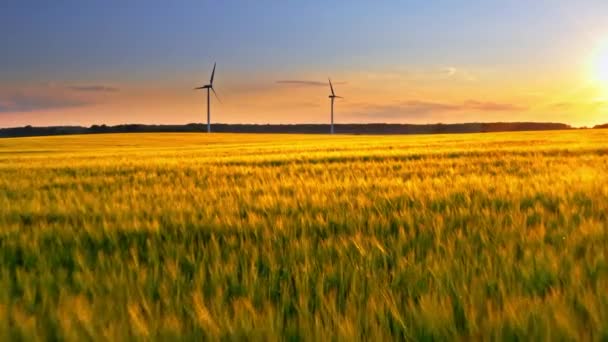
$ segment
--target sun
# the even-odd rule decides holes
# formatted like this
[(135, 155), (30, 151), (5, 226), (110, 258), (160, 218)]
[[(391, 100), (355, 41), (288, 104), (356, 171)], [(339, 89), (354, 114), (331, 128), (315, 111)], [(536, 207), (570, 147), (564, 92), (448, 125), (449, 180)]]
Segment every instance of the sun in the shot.
[(598, 48), (594, 56), (591, 71), (592, 75), (592, 79), (600, 86), (604, 89), (608, 90), (608, 43)]

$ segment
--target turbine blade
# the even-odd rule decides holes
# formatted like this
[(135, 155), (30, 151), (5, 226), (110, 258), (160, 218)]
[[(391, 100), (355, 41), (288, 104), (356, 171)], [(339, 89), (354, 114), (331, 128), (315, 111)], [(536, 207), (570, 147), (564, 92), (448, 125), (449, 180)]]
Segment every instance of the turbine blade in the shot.
[(204, 85), (203, 87), (200, 87), (194, 88), (194, 90), (205, 89)]
[(344, 98), (344, 97), (339, 96), (335, 96), (335, 98), (345, 99)]
[(218, 101), (223, 104), (223, 103), (217, 94), (214, 88), (212, 87), (209, 88), (213, 91), (213, 92)]
[(334, 95), (335, 97), (335, 95), (332, 83), (331, 84), (331, 79), (328, 78), (331, 91), (333, 97)]
[(210, 80), (210, 85), (213, 85), (214, 76), (216, 68), (216, 63), (214, 63), (214, 65), (212, 73)]

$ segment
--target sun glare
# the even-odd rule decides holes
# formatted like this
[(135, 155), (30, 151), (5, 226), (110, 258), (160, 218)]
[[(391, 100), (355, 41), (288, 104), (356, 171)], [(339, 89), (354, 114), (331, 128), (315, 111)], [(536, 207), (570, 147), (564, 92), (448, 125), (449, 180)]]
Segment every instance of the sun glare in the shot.
[(592, 75), (593, 80), (597, 82), (602, 88), (608, 91), (608, 42), (598, 49), (594, 56), (592, 71)]

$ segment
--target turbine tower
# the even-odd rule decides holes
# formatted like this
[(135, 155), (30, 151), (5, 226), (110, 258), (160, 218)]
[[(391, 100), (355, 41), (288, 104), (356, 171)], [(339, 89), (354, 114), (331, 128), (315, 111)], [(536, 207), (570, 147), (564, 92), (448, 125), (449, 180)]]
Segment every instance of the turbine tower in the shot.
[(329, 97), (331, 101), (331, 119), (330, 134), (334, 134), (334, 102), (336, 98), (343, 98), (341, 97), (336, 95), (334, 91), (333, 86), (331, 82), (331, 79), (329, 79), (329, 83), (331, 91), (331, 95)]
[(214, 63), (214, 65), (209, 84), (200, 87), (194, 88), (194, 90), (207, 89), (207, 132), (209, 133), (211, 132), (210, 115), (210, 91), (214, 91), (213, 92), (217, 99), (221, 102), (218, 96), (213, 87), (214, 76), (216, 67), (216, 63)]

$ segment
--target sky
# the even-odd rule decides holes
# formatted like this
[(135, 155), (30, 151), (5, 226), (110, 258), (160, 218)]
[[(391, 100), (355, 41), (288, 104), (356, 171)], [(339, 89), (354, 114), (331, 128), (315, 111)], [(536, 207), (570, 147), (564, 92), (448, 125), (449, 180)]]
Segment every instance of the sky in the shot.
[(139, 123), (150, 124), (182, 124), (206, 121), (206, 93), (192, 89), (208, 83), (214, 61), (218, 63), (214, 85), (222, 103), (212, 97), (212, 123), (325, 123), (329, 121), (328, 77), (332, 78), (337, 94), (345, 98), (336, 102), (336, 123), (388, 122), (393, 123), (437, 123), (516, 121), (562, 122), (576, 126), (589, 126), (608, 122), (608, 1), (602, 0), (476, 0), (410, 1), (308, 0), (208, 1), (204, 0), (156, 1), (3, 0), (0, 4), (0, 127)]

